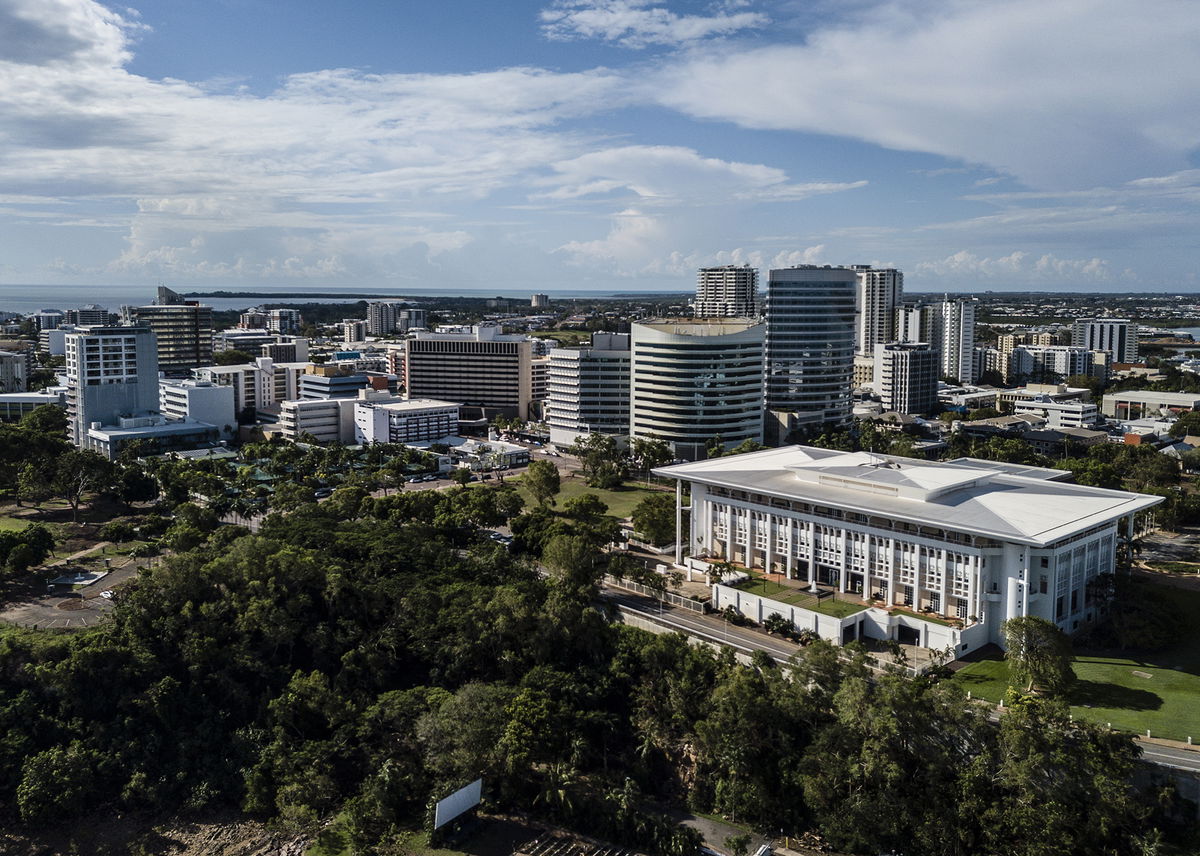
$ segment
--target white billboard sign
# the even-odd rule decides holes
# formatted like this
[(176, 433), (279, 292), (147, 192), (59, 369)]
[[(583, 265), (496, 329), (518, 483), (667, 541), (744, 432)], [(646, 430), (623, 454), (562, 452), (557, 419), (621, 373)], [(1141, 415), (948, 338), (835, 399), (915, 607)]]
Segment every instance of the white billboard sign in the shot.
[(439, 828), (480, 803), (481, 797), (482, 779), (478, 779), (437, 802), (435, 809), (434, 829)]

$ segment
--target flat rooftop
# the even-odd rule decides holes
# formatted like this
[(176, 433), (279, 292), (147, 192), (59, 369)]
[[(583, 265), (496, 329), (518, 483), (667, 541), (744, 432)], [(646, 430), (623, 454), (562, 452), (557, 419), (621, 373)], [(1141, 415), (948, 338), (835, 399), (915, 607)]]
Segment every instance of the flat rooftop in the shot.
[(935, 462), (861, 452), (850, 453), (804, 446), (792, 446), (654, 469), (656, 475), (783, 499), (807, 502), (1035, 546), (1045, 546), (1162, 502), (1161, 497), (1090, 487), (1059, 481), (1069, 473), (969, 459)]
[(368, 400), (357, 403), (385, 410), (398, 412), (419, 411), (429, 409), (458, 408), (462, 405), (458, 402), (430, 399), (410, 399), (399, 401), (375, 402)]

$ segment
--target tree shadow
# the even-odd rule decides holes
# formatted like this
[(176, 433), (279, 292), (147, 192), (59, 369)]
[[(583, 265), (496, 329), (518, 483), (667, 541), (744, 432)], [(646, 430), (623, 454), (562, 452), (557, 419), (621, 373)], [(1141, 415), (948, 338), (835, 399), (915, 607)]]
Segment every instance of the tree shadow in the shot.
[(1162, 697), (1148, 690), (1125, 687), (1116, 684), (1079, 679), (1072, 685), (1069, 695), (1070, 704), (1076, 706), (1108, 708), (1143, 711), (1161, 709), (1163, 702)]

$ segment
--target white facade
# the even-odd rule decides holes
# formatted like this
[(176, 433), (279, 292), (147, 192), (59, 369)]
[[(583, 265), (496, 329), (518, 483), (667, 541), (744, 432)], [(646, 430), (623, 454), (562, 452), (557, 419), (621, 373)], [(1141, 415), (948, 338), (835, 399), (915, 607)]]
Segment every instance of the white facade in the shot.
[(369, 400), (356, 401), (354, 408), (355, 443), (410, 443), (433, 440), (456, 433), (458, 429), (459, 407), (458, 403), (427, 399), (412, 399), (403, 401), (377, 402)]
[(1162, 415), (1170, 415), (1175, 416), (1200, 409), (1200, 396), (1190, 393), (1159, 392), (1147, 390), (1128, 391), (1107, 393), (1103, 398), (1102, 412), (1109, 417), (1123, 419), (1132, 419)]
[(162, 377), (159, 382), (160, 410), (163, 416), (174, 420), (201, 422), (216, 426), (225, 438), (231, 437), (237, 423), (233, 387), (193, 380), (171, 380)]
[(276, 308), (268, 310), (268, 329), (275, 333), (288, 335), (298, 333), (302, 321), (300, 311), (296, 309), (282, 308)]
[(975, 352), (976, 303), (969, 300), (945, 300), (926, 307), (932, 314), (930, 320), (930, 343), (940, 351), (942, 375), (957, 379), (961, 383), (973, 383), (976, 379)]
[(1079, 401), (1058, 401), (1046, 395), (1031, 400), (1015, 403), (1013, 411), (1014, 415), (1031, 414), (1042, 416), (1046, 421), (1046, 428), (1054, 429), (1069, 428), (1090, 428), (1102, 422), (1099, 408), (1094, 403)]
[(897, 308), (900, 304), (903, 290), (903, 273), (895, 269), (875, 269), (867, 265), (854, 265), (857, 278), (855, 337), (855, 353), (862, 356), (874, 356), (878, 346), (898, 340), (894, 330)]
[(300, 441), (307, 434), (320, 443), (348, 443), (354, 440), (354, 423), (353, 416), (355, 399), (301, 399), (281, 402), (279, 426), (283, 438), (292, 442)]
[(630, 375), (630, 334), (597, 333), (592, 336), (591, 347), (575, 349), (556, 348), (550, 351), (545, 412), (552, 444), (567, 446), (575, 443), (579, 437), (592, 433), (623, 435), (629, 431)]
[(725, 448), (735, 447), (746, 440), (762, 441), (762, 419), (763, 325), (752, 319), (666, 319), (631, 325), (630, 383), (631, 387), (629, 437), (653, 437), (668, 442), (680, 458), (694, 459), (706, 456), (706, 444), (718, 437)]
[(1010, 379), (1027, 378), (1057, 380), (1062, 380), (1073, 375), (1090, 374), (1094, 357), (1088, 349), (1069, 346), (1042, 346), (1024, 345), (1014, 347), (1009, 353), (1006, 377)]
[(0, 351), (0, 393), (18, 393), (26, 391), (27, 383), (27, 367), (28, 359), (26, 354), (7, 351)]
[(747, 265), (728, 265), (699, 269), (694, 313), (695, 317), (752, 317), (757, 315), (757, 294), (758, 270)]
[(926, 414), (932, 412), (936, 405), (940, 365), (939, 354), (926, 343), (890, 343), (875, 349), (876, 376), (875, 381), (876, 389), (881, 397), (883, 410), (909, 414)]
[(342, 339), (344, 344), (355, 344), (365, 341), (368, 334), (368, 322), (364, 320), (346, 319), (341, 322), (340, 326)]
[(252, 411), (286, 400), (298, 398), (300, 377), (304, 374), (309, 364), (305, 362), (276, 362), (269, 357), (259, 357), (252, 363), (223, 366), (205, 366), (192, 371), (194, 379), (234, 388), (234, 412), (240, 416), (246, 410)]
[(1129, 363), (1136, 363), (1138, 359), (1137, 349), (1138, 325), (1127, 319), (1101, 318), (1076, 320), (1073, 330), (1072, 345), (1089, 350), (1102, 350), (1112, 354), (1114, 362)]
[(66, 335), (67, 410), (72, 442), (77, 446), (87, 448), (87, 430), (94, 425), (116, 423), (121, 417), (135, 417), (159, 413), (157, 350), (154, 333), (146, 326), (83, 327)]
[[(1060, 482), (1063, 472), (964, 459), (938, 463), (895, 457), (794, 446), (656, 469), (655, 474), (689, 484), (691, 499), (690, 530), (679, 540), (697, 556), (718, 558), (779, 573), (810, 586), (876, 598), (883, 608), (870, 610), (873, 625), (888, 634), (899, 633), (897, 622), (876, 620), (902, 607), (962, 623), (952, 636), (956, 649), (1003, 643), (1002, 623), (1021, 614), (1044, 617), (1070, 633), (1099, 616), (1099, 604), (1091, 597), (1090, 580), (1114, 570), (1121, 525), (1162, 498)], [(859, 622), (857, 632), (872, 636), (871, 625)]]

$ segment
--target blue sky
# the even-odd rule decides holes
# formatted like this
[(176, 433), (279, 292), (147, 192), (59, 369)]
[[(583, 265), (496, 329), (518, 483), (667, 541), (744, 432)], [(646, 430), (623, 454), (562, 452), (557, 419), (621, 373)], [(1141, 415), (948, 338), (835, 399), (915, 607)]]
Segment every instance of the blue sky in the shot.
[(1200, 17), (1192, 0), (1003, 0), (716, 0), (712, 3), (627, 0), (308, 2), (155, 0), (122, 7), (83, 0), (0, 0), (0, 283), (170, 283), (192, 287), (257, 285), (482, 288), (688, 289), (699, 265), (745, 261), (765, 268), (805, 262), (889, 264), (905, 270), (908, 289), (1195, 290), (1200, 198)]

